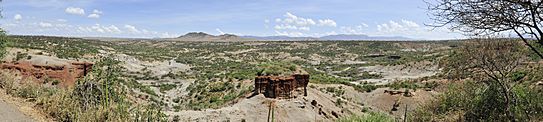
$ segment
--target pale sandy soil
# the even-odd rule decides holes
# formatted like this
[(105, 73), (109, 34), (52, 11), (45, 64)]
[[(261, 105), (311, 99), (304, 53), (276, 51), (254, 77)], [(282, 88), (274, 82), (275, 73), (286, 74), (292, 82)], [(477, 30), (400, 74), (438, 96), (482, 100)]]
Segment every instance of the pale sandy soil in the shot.
[[(357, 103), (347, 102), (340, 107), (335, 105), (336, 97), (332, 97), (331, 95), (323, 93), (316, 89), (308, 88), (308, 96), (304, 97), (303, 95), (299, 94), (297, 98), (287, 99), (274, 99), (266, 98), (261, 94), (247, 99), (243, 98), (241, 101), (231, 106), (225, 107), (218, 109), (210, 109), (199, 111), (188, 110), (177, 112), (168, 112), (166, 113), (172, 117), (179, 116), (181, 121), (228, 121), (226, 120), (235, 121), (240, 121), (244, 120), (248, 122), (264, 122), (268, 120), (269, 107), (270, 103), (275, 103), (274, 116), (274, 120), (282, 122), (289, 122), (293, 121), (302, 122), (325, 121), (333, 121), (337, 118), (331, 114), (336, 113), (340, 117), (348, 116), (352, 114), (362, 114), (362, 106)], [(318, 102), (315, 107), (310, 103), (314, 100)], [(327, 115), (319, 114), (319, 109), (323, 111)]]
[(378, 84), (378, 85), (385, 84), (399, 80), (413, 79), (430, 76), (436, 75), (439, 71), (438, 67), (437, 65), (433, 65), (429, 62), (420, 62), (416, 64), (411, 63), (408, 67), (408, 65), (384, 66), (380, 65), (373, 66), (361, 67), (359, 69), (362, 71), (366, 71), (372, 73), (380, 74), (384, 77), (383, 78), (377, 79), (369, 79), (361, 80), (361, 82), (366, 82)]
[(35, 104), (28, 102), (27, 103), (24, 99), (13, 97), (7, 94), (4, 89), (0, 89), (0, 121), (5, 122), (47, 122), (54, 121), (51, 119), (46, 117), (46, 114), (34, 108)]

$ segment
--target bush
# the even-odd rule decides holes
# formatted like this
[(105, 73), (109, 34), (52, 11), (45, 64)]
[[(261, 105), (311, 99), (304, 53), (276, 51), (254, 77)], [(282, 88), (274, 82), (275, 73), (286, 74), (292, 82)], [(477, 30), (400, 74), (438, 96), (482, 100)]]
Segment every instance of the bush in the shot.
[(370, 112), (367, 114), (362, 116), (356, 115), (351, 116), (338, 119), (337, 122), (394, 122), (395, 120), (394, 118), (387, 115), (383, 113), (374, 112)]
[(8, 37), (6, 35), (4, 30), (0, 28), (0, 58), (1, 60), (4, 56), (6, 52), (5, 49), (6, 44)]
[(177, 85), (173, 84), (161, 84), (159, 87), (160, 91), (163, 92), (171, 90), (177, 87)]
[(378, 88), (377, 86), (370, 84), (364, 84), (362, 85), (354, 85), (355, 90), (359, 91), (360, 92), (370, 92)]
[(64, 88), (46, 87), (32, 81), (24, 82), (19, 81), (14, 77), (10, 77), (9, 73), (3, 72), (1, 76), (0, 86), (8, 91), (9, 94), (19, 97), (36, 99), (36, 106), (58, 121), (152, 121), (165, 121), (165, 116), (155, 105), (149, 105), (133, 104), (136, 102), (127, 100), (126, 86), (122, 85), (120, 80), (118, 67), (113, 59), (105, 59), (95, 64), (93, 68), (93, 72), (83, 79), (78, 81), (74, 87)]
[[(484, 85), (484, 84), (471, 81), (467, 81), (463, 83), (450, 84), (446, 91), (435, 100), (415, 111), (410, 118), (413, 121), (458, 121), (462, 120), (467, 121), (506, 121), (510, 119), (505, 115), (507, 107), (505, 105), (505, 97), (499, 93), (501, 87)], [(540, 120), (543, 115), (543, 98), (541, 97), (542, 93), (533, 88), (522, 85), (519, 85), (513, 88), (513, 92), (517, 99), (516, 104), (509, 108), (514, 112), (517, 121)]]

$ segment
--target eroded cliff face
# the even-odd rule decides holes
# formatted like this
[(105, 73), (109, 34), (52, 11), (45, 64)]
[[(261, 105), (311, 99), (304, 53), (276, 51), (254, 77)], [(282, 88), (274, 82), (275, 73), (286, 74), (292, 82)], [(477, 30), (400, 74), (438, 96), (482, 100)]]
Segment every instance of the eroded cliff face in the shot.
[(304, 95), (307, 96), (307, 93), (306, 88), (309, 82), (309, 75), (303, 74), (293, 74), (295, 75), (287, 76), (259, 76), (255, 77), (255, 94), (263, 93), (266, 97), (270, 98), (274, 98), (279, 97), (289, 98), (293, 97), (292, 92), (298, 88), (304, 88)]
[(4, 63), (0, 64), (0, 69), (6, 69), (19, 71), (25, 78), (36, 78), (39, 82), (43, 82), (47, 80), (52, 79), (61, 81), (57, 83), (53, 83), (53, 85), (57, 85), (65, 87), (73, 86), (78, 78), (82, 78), (92, 70), (93, 63), (87, 62), (71, 62), (61, 66), (57, 65), (37, 64), (33, 64), (28, 61), (18, 61), (20, 62)]

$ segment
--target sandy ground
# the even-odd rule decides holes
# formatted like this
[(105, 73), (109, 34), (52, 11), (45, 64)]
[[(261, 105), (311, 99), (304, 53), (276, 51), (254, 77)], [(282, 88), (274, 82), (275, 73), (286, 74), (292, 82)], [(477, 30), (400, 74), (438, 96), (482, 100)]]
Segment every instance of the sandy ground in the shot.
[(49, 118), (47, 118), (45, 114), (43, 112), (39, 111), (34, 108), (34, 104), (26, 101), (20, 98), (13, 97), (7, 94), (6, 93), (4, 89), (0, 89), (0, 122), (47, 122), (54, 121)]
[[(235, 121), (262, 122), (266, 122), (268, 119), (269, 107), (270, 103), (274, 103), (275, 106), (274, 111), (274, 120), (280, 122), (289, 122), (294, 121), (303, 122), (326, 121), (333, 121), (337, 118), (331, 113), (336, 113), (339, 117), (348, 116), (352, 114), (361, 114), (362, 106), (358, 104), (350, 102), (345, 103), (340, 107), (335, 105), (336, 97), (332, 97), (331, 95), (320, 92), (319, 90), (308, 87), (308, 96), (304, 96), (300, 94), (295, 98), (289, 99), (277, 99), (265, 98), (262, 94), (246, 99), (244, 98), (239, 102), (231, 106), (225, 107), (218, 109), (210, 109), (199, 111), (188, 110), (177, 112), (168, 112), (166, 113), (172, 117), (179, 116), (181, 121)], [(317, 105), (312, 105), (311, 103), (314, 99), (317, 103)]]
[(30, 122), (35, 121), (29, 117), (25, 115), (20, 111), (18, 109), (16, 106), (6, 103), (4, 100), (0, 100), (0, 118), (3, 118), (0, 121), (11, 122)]
[(166, 61), (159, 61), (151, 62), (141, 61), (136, 58), (135, 57), (124, 54), (116, 54), (114, 58), (120, 61), (124, 62), (120, 64), (130, 72), (136, 72), (141, 71), (145, 68), (146, 68), (151, 71), (153, 76), (161, 76), (169, 73), (170, 72), (186, 71), (190, 69), (190, 66), (185, 64), (178, 63), (172, 60)]
[(439, 71), (438, 66), (434, 65), (430, 62), (420, 62), (416, 63), (411, 63), (408, 65), (385, 66), (380, 65), (364, 67), (362, 67), (358, 68), (362, 71), (367, 71), (367, 72), (380, 74), (384, 77), (383, 78), (377, 79), (367, 79), (361, 81), (364, 82), (374, 83), (378, 85), (386, 84), (392, 82), (399, 80), (412, 79), (414, 79), (428, 76), (432, 76), (438, 73)]
[[(412, 91), (410, 92), (414, 95), (411, 97), (406, 97), (401, 94), (392, 95), (384, 92), (386, 90), (393, 90), (389, 88), (379, 88), (373, 91), (368, 93), (358, 92), (354, 88), (340, 84), (312, 84), (318, 88), (335, 87), (343, 87), (346, 93), (342, 97), (349, 100), (353, 103), (362, 103), (366, 107), (370, 108), (372, 112), (373, 111), (377, 111), (393, 115), (395, 117), (401, 119), (406, 109), (407, 104), (408, 113), (423, 104), (434, 98), (438, 93), (434, 91), (426, 91), (422, 90)], [(396, 100), (401, 105), (397, 109), (399, 111), (392, 111), (392, 108)], [(395, 91), (404, 91), (404, 89), (394, 90)]]

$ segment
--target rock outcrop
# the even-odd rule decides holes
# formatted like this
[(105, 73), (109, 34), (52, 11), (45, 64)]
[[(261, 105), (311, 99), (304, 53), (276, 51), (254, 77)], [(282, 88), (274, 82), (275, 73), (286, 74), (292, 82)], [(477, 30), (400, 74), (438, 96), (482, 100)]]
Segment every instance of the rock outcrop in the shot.
[(33, 64), (27, 61), (19, 61), (21, 62), (8, 63), (4, 63), (0, 64), (0, 69), (7, 69), (19, 71), (24, 77), (32, 77), (43, 81), (47, 79), (52, 79), (62, 81), (58, 85), (65, 87), (73, 86), (78, 78), (82, 78), (92, 70), (93, 63), (85, 62), (72, 62), (66, 65), (61, 66), (55, 65), (49, 65)]
[(287, 76), (288, 77), (282, 76), (259, 76), (255, 77), (255, 91), (254, 89), (255, 94), (258, 94), (263, 93), (266, 97), (270, 98), (283, 97), (288, 98), (292, 97), (292, 93), (295, 89), (303, 87), (304, 89), (304, 96), (307, 96), (307, 86), (309, 82), (309, 75), (305, 74), (293, 74), (295, 75)]

